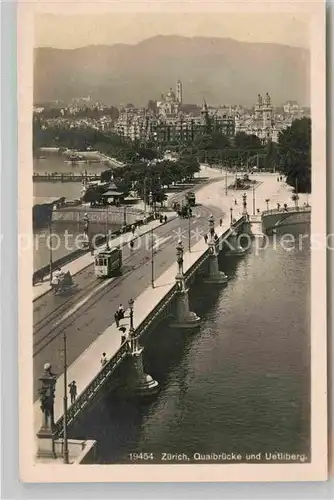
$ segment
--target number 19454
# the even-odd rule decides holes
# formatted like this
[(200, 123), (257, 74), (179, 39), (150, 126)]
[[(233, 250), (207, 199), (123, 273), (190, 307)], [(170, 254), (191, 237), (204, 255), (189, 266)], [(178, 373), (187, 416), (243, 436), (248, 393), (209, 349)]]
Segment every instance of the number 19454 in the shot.
[(147, 461), (155, 459), (153, 453), (130, 453), (129, 457), (131, 461)]

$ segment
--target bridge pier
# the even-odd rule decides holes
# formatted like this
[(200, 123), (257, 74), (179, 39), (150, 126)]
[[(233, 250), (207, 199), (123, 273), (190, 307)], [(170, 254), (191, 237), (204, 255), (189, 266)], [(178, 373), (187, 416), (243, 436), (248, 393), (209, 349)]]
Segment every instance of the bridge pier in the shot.
[(236, 230), (232, 230), (232, 232), (228, 239), (227, 246), (228, 244), (228, 250), (226, 254), (226, 255), (231, 256), (240, 256), (245, 254), (247, 250), (243, 248), (238, 241), (238, 234), (234, 231)]
[(247, 213), (246, 219), (243, 226), (243, 234), (244, 234), (250, 237), (250, 238), (254, 238), (254, 234), (252, 228), (252, 226), (249, 215)]
[(133, 322), (133, 316), (134, 302), (132, 298), (129, 300), (130, 318), (129, 338), (128, 338), (130, 354), (133, 362), (134, 372), (134, 383), (130, 385), (132, 385), (133, 392), (137, 395), (141, 396), (145, 396), (155, 394), (159, 389), (159, 384), (149, 375), (144, 372), (143, 357), (143, 353), (144, 349), (139, 345), (138, 338), (135, 333)]
[(175, 302), (175, 321), (172, 322), (170, 326), (177, 328), (193, 328), (199, 326), (201, 318), (193, 312), (189, 310), (189, 303), (188, 290), (185, 285), (183, 270), (183, 246), (180, 240), (177, 247), (177, 260), (179, 268), (178, 273), (176, 277), (177, 291)]
[(143, 353), (144, 349), (138, 346), (131, 354), (135, 373), (135, 381), (133, 389), (136, 395), (141, 396), (145, 396), (152, 395), (158, 392), (159, 388), (158, 382), (153, 379), (150, 375), (145, 373), (144, 369), (143, 360)]
[(204, 283), (223, 284), (227, 284), (228, 280), (227, 275), (219, 270), (218, 257), (215, 246), (214, 236), (215, 238), (214, 223), (214, 219), (212, 215), (209, 218), (209, 233), (210, 237), (209, 246), (208, 269), (208, 275), (204, 279)]

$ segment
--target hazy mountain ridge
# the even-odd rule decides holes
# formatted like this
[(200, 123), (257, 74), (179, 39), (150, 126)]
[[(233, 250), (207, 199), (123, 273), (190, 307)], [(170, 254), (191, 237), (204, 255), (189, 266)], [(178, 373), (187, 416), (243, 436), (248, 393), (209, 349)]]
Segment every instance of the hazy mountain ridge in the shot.
[(61, 100), (68, 102), (74, 97), (89, 95), (108, 104), (132, 103), (136, 105), (146, 105), (149, 99), (159, 99), (162, 92), (175, 85), (175, 81), (179, 78), (183, 81), (184, 102), (202, 103), (204, 96), (209, 104), (238, 103), (245, 105), (253, 105), (258, 93), (269, 92), (272, 96), (274, 104), (280, 104), (291, 99), (305, 105), (309, 105), (310, 53), (305, 49), (270, 43), (266, 44), (242, 42), (231, 39), (198, 37), (164, 36), (159, 35), (142, 41), (135, 45), (117, 44), (109, 46), (90, 46), (74, 49), (35, 48), (35, 101)]

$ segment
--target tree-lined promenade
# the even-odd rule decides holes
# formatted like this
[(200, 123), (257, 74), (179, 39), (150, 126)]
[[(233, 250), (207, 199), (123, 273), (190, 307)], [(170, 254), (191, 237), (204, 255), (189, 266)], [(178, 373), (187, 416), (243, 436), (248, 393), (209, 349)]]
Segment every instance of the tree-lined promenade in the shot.
[[(278, 171), (285, 175), (289, 184), (295, 187), (298, 192), (311, 192), (311, 120), (307, 118), (295, 120), (290, 127), (280, 133), (278, 144), (271, 142), (263, 144), (257, 136), (241, 132), (230, 138), (215, 130), (207, 131), (195, 137), (193, 141), (165, 144), (158, 144), (153, 141), (131, 141), (115, 134), (102, 132), (89, 127), (67, 128), (60, 126), (44, 127), (36, 117), (34, 123), (34, 151), (43, 146), (50, 146), (81, 151), (92, 148), (109, 157), (113, 157), (125, 165), (102, 173), (102, 180), (108, 180), (112, 174), (117, 187), (126, 193), (135, 188), (140, 197), (148, 197), (150, 192), (156, 201), (163, 201), (165, 195), (164, 188), (174, 183), (191, 181), (195, 173), (199, 171), (201, 162), (230, 169), (242, 168), (248, 170), (255, 168)], [(176, 161), (163, 160), (166, 149), (176, 153)]]

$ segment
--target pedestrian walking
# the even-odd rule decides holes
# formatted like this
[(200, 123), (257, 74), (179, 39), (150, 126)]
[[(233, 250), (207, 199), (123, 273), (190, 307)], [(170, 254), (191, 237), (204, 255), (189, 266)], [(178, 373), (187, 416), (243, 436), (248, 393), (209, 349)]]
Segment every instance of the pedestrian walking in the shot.
[(235, 205), (239, 204), (237, 203), (237, 199), (234, 200)]
[(101, 358), (100, 363), (101, 361), (101, 365), (102, 367), (106, 365), (108, 361), (107, 356), (106, 358), (106, 354), (107, 353), (103, 352)]
[(134, 243), (132, 239), (130, 242), (130, 248), (132, 251), (134, 247)]
[(135, 232), (135, 228), (136, 230), (134, 223), (131, 227), (132, 234), (134, 235)]
[(220, 225), (221, 227), (223, 222), (222, 216), (219, 221)]
[(164, 221), (166, 224), (167, 220), (167, 215), (165, 215), (164, 217)]
[(73, 381), (69, 384), (69, 388), (71, 404), (73, 404), (76, 398), (77, 394), (77, 388), (76, 383), (77, 382)]
[(121, 303), (118, 309), (118, 318), (120, 319), (124, 319), (124, 309), (122, 305)]
[(277, 210), (280, 210), (280, 205), (281, 207), (280, 203), (277, 203)]
[(116, 324), (117, 329), (119, 326), (119, 318), (120, 320), (119, 316), (119, 312), (117, 310), (114, 315), (114, 317)]
[(207, 243), (208, 239), (208, 237), (206, 233), (204, 236), (205, 243)]

